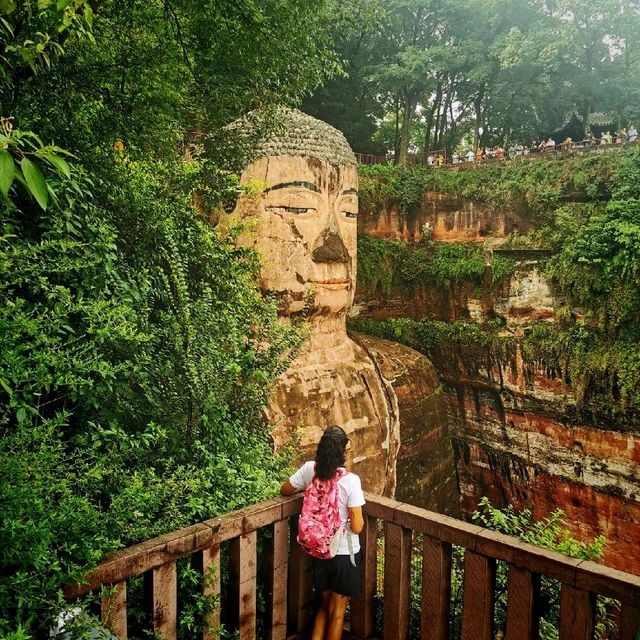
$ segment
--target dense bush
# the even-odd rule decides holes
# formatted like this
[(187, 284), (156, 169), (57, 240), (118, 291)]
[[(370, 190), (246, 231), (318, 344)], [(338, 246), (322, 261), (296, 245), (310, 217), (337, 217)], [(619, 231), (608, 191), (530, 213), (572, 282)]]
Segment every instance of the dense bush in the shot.
[(277, 324), (275, 307), (262, 297), (256, 283), (257, 257), (219, 237), (190, 203), (201, 173), (197, 164), (122, 161), (106, 155), (102, 161), (112, 164), (108, 183), (90, 183), (75, 168), (69, 179), (54, 183), (57, 204), (39, 212), (23, 192), (16, 193), (15, 206), (5, 209), (2, 222), (0, 341), (3, 437), (0, 441), (3, 579), (0, 585), (0, 627), (7, 631), (15, 621), (32, 628), (48, 624), (41, 612), (57, 602), (59, 588), (96, 563), (105, 552), (268, 496), (281, 472), (282, 461), (272, 456), (259, 412), (268, 391), (267, 382), (283, 367), (283, 353), (296, 344), (296, 333)]
[(409, 295), (422, 286), (434, 286), (440, 288), (448, 288), (453, 285), (471, 281), (480, 285), (485, 277), (489, 275), (491, 283), (499, 283), (513, 273), (514, 265), (513, 261), (494, 255), (487, 263), (482, 248), (476, 245), (439, 242), (426, 239), (413, 246), (403, 242), (372, 237), (362, 234), (358, 240), (358, 285), (371, 292), (388, 293), (395, 287), (402, 293)]
[(608, 198), (615, 189), (616, 181), (622, 171), (633, 173), (637, 170), (637, 149), (631, 148), (616, 154), (605, 154), (547, 159), (532, 159), (520, 162), (493, 163), (459, 171), (441, 170), (437, 168), (420, 166), (410, 169), (397, 165), (364, 165), (359, 168), (361, 205), (364, 210), (376, 213), (382, 210), (388, 201), (399, 202), (402, 213), (419, 207), (425, 192), (431, 191), (479, 200), (495, 208), (525, 204), (541, 223), (547, 220), (549, 214), (566, 199), (574, 198), (600, 200)]
[[(221, 2), (48, 2), (0, 3), (1, 86), (0, 123), (0, 468), (0, 538), (0, 637), (45, 637), (62, 603), (62, 587), (79, 579), (109, 551), (270, 496), (284, 474), (285, 457), (274, 456), (261, 413), (272, 380), (300, 341), (298, 330), (277, 323), (275, 302), (262, 296), (257, 284), (258, 257), (234, 244), (234, 232), (219, 236), (211, 226), (212, 206), (238, 194), (237, 179), (223, 170), (191, 135), (190, 162), (182, 160), (185, 131), (220, 133), (220, 127), (250, 108), (275, 101), (291, 104), (312, 86), (339, 69), (328, 35), (327, 3), (272, 1), (263, 4)], [(182, 619), (185, 636), (194, 635), (200, 620)], [(183, 582), (193, 575), (180, 569)]]

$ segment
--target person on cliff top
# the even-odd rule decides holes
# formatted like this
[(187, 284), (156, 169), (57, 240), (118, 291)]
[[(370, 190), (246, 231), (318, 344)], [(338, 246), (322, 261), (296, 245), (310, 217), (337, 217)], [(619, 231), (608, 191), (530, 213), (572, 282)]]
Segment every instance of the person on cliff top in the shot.
[(316, 478), (325, 481), (337, 478), (338, 498), (340, 519), (345, 531), (335, 556), (328, 559), (312, 558), (313, 579), (316, 592), (321, 598), (314, 622), (311, 640), (338, 640), (342, 638), (345, 612), (350, 599), (360, 595), (362, 561), (358, 534), (364, 529), (362, 507), (365, 503), (359, 476), (345, 469), (346, 455), (350, 448), (350, 441), (342, 428), (334, 425), (325, 430), (318, 445), (314, 461), (307, 461), (281, 486), (280, 493), (286, 496), (307, 489)]

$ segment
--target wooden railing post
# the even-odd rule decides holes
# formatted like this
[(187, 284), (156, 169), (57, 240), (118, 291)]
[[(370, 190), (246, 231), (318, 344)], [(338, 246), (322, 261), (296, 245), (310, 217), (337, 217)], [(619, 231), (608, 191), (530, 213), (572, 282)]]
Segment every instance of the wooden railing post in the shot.
[(238, 584), (237, 605), (239, 612), (238, 624), (240, 640), (255, 640), (256, 634), (256, 603), (257, 581), (257, 532), (253, 531), (239, 537), (237, 542), (238, 556)]
[(464, 564), (464, 588), (462, 626), (462, 640), (493, 640), (493, 623), (495, 588), (495, 560), (470, 551), (466, 549)]
[(286, 640), (287, 622), (287, 585), (289, 542), (289, 525), (288, 520), (282, 520), (275, 523), (273, 527), (273, 537), (271, 587), (271, 624), (268, 636), (269, 640)]
[(561, 587), (560, 602), (560, 640), (593, 640), (595, 625), (596, 602), (595, 594), (563, 583)]
[(408, 634), (411, 555), (411, 541), (412, 535), (410, 530), (391, 523), (385, 523), (384, 601), (383, 606), (384, 640), (405, 640)]
[(151, 569), (152, 619), (154, 631), (164, 640), (175, 640), (177, 632), (177, 571), (175, 562), (169, 562)]
[(287, 614), (289, 629), (289, 633), (299, 634), (309, 627), (312, 617), (312, 578), (310, 557), (304, 552), (296, 541), (298, 517), (291, 517), (290, 522), (290, 537), (291, 541), (290, 552)]
[(638, 640), (640, 637), (640, 607), (636, 607), (623, 602), (622, 606), (620, 620), (620, 640)]
[(365, 516), (365, 527), (360, 536), (362, 559), (362, 580), (361, 595), (353, 599), (351, 605), (351, 631), (359, 638), (366, 639), (374, 633), (375, 625), (374, 598), (376, 593), (377, 583), (377, 519), (370, 516)]
[(216, 600), (215, 607), (205, 616), (205, 631), (204, 629), (202, 640), (217, 640), (219, 636), (221, 603), (220, 602), (220, 544), (215, 544), (210, 547), (205, 549), (201, 553), (201, 562), (204, 581), (203, 595), (207, 598), (212, 598)]
[(122, 581), (107, 587), (101, 598), (101, 619), (104, 625), (114, 633), (119, 638), (127, 640), (127, 607), (126, 598), (127, 592), (126, 585), (126, 581)]
[(506, 640), (536, 640), (538, 636), (538, 627), (537, 604), (540, 586), (540, 576), (529, 571), (515, 566), (509, 566), (508, 581)]
[(421, 640), (447, 640), (449, 636), (449, 616), (451, 593), (451, 544), (425, 535), (423, 543), (422, 598), (421, 623)]

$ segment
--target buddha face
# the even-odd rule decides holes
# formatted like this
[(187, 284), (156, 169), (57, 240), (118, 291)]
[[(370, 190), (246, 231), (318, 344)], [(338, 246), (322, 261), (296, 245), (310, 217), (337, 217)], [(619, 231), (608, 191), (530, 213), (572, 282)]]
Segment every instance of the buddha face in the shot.
[(352, 302), (355, 289), (358, 203), (357, 194), (357, 172), (355, 166), (347, 165), (337, 167), (319, 159), (288, 156), (260, 158), (250, 165), (240, 177), (243, 184), (258, 180), (267, 186), (257, 200), (242, 196), (237, 207), (243, 216), (256, 215), (257, 225), (253, 245), (259, 252), (262, 260), (261, 283), (263, 290), (274, 292), (280, 297), (280, 314), (289, 316), (306, 310), (311, 320), (319, 316), (344, 317)]

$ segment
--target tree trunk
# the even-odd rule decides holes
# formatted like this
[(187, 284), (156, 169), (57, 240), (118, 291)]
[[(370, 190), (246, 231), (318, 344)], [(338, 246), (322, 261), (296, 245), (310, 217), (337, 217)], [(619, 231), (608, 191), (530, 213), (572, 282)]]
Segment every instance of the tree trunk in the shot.
[(399, 163), (404, 166), (407, 166), (408, 162), (408, 152), (410, 140), (411, 128), (415, 112), (416, 104), (415, 98), (407, 92), (404, 97), (404, 106), (402, 124), (402, 128), (400, 138)]
[(399, 152), (399, 97), (397, 93), (395, 96), (395, 130), (394, 153), (394, 164), (398, 164)]
[(447, 123), (448, 113), (453, 95), (451, 90), (447, 94), (441, 116), (440, 137), (438, 143), (438, 147), (441, 148), (444, 146), (444, 140), (445, 132), (447, 127)]
[[(583, 134), (586, 139), (590, 130), (589, 120), (590, 118), (592, 107), (591, 101), (589, 101), (586, 107), (586, 113), (584, 114), (583, 127)], [(621, 127), (618, 127), (618, 131), (619, 129)], [(562, 142), (561, 140), (557, 142)]]
[(435, 111), (435, 102), (430, 109), (427, 118), (426, 129), (424, 145), (425, 158), (429, 152), (430, 145), (431, 141), (431, 128), (433, 127), (433, 123)]
[(474, 150), (477, 149), (480, 144), (480, 134), (479, 130), (481, 125), (482, 111), (482, 103), (484, 92), (484, 85), (479, 91), (474, 101), (475, 114), (474, 131)]

